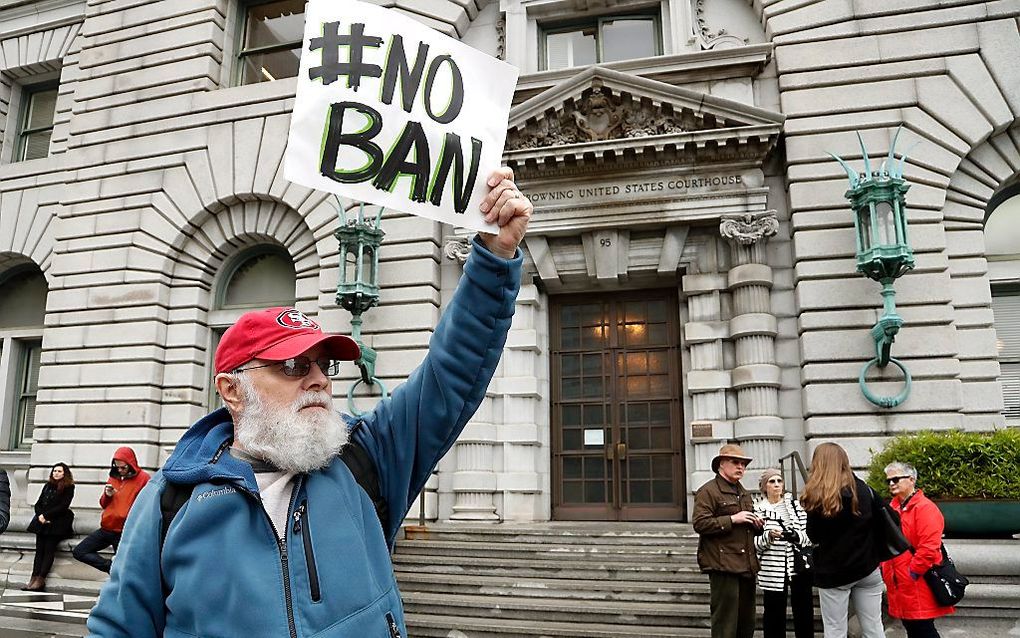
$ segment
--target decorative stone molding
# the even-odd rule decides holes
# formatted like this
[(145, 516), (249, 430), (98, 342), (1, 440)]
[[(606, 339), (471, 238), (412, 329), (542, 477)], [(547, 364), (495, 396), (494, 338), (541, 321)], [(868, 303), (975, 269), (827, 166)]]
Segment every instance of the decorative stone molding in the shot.
[(753, 244), (776, 234), (779, 228), (778, 218), (774, 209), (762, 212), (723, 216), (720, 225), (720, 234), (727, 239), (745, 245)]
[(501, 11), (495, 25), (497, 36), (497, 50), (496, 57), (501, 60), (505, 60), (506, 48), (506, 13)]
[(550, 164), (605, 160), (613, 161), (627, 153), (633, 153), (634, 161), (667, 161), (676, 166), (680, 155), (699, 162), (746, 160), (749, 164), (759, 165), (774, 145), (782, 128), (783, 115), (735, 101), (595, 65), (586, 69), (514, 107), (509, 118), (505, 160), (512, 167), (532, 166), (536, 171), (547, 171)]
[(471, 240), (468, 238), (454, 238), (449, 240), (445, 243), (443, 251), (444, 255), (447, 259), (456, 261), (461, 265), (465, 264), (468, 257), (471, 251)]
[(662, 135), (702, 129), (690, 114), (668, 112), (664, 109), (645, 102), (635, 102), (603, 86), (596, 86), (570, 109), (564, 109), (553, 116), (545, 117), (534, 126), (513, 131), (508, 136), (506, 150), (516, 150), (558, 145)]
[(736, 47), (745, 45), (749, 42), (748, 38), (728, 33), (726, 29), (722, 28), (717, 31), (712, 31), (707, 22), (705, 8), (705, 4), (706, 0), (696, 0), (695, 7), (696, 21), (701, 42), (701, 46), (707, 50), (719, 47)]

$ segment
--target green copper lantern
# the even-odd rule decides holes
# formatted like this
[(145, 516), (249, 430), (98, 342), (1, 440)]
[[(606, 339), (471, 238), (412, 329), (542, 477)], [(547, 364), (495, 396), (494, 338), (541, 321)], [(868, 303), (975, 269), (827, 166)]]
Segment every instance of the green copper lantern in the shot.
[(361, 357), (355, 362), (361, 372), (361, 378), (352, 385), (348, 392), (348, 403), (351, 414), (360, 415), (353, 403), (354, 390), (362, 382), (380, 387), (383, 397), (387, 396), (386, 388), (375, 375), (376, 351), (363, 343), (361, 336), (362, 314), (378, 304), (380, 298), (378, 280), (379, 269), (378, 260), (378, 251), (385, 234), (381, 228), (382, 207), (371, 224), (365, 218), (365, 204), (360, 202), (356, 218), (348, 219), (342, 205), (338, 206), (340, 226), (334, 234), (340, 245), (340, 270), (336, 299), (339, 305), (351, 313), (352, 337), (361, 349)]
[[(853, 211), (856, 240), (856, 262), (858, 271), (881, 284), (884, 310), (883, 314), (870, 331), (875, 344), (876, 357), (866, 364), (859, 375), (859, 383), (865, 397), (873, 404), (888, 408), (900, 405), (909, 396), (912, 378), (903, 363), (891, 357), (891, 347), (904, 321), (896, 312), (894, 281), (915, 266), (915, 259), (908, 240), (905, 195), (910, 187), (903, 178), (904, 154), (898, 160), (895, 155), (895, 148), (900, 129), (897, 130), (887, 156), (879, 170), (873, 172), (867, 151), (859, 132), (857, 133), (863, 155), (865, 172), (859, 175), (842, 159), (832, 154), (849, 176), (850, 189), (845, 193)], [(866, 374), (872, 366), (883, 368), (891, 362), (903, 372), (905, 380), (904, 389), (895, 397), (880, 397), (871, 392), (866, 383)]]

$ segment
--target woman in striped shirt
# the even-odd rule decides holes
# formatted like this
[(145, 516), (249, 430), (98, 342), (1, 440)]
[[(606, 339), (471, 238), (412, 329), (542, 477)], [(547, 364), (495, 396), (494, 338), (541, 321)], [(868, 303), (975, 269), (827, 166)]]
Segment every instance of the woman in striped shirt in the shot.
[(761, 568), (757, 576), (759, 587), (763, 590), (764, 608), (763, 622), (764, 638), (782, 638), (786, 636), (787, 592), (790, 596), (796, 638), (810, 638), (814, 636), (814, 619), (811, 576), (810, 572), (796, 573), (794, 567), (794, 544), (807, 545), (809, 541), (806, 532), (806, 512), (785, 488), (781, 472), (774, 468), (768, 468), (762, 473), (759, 486), (763, 497), (754, 504), (754, 511), (765, 519), (764, 532), (755, 538), (755, 544), (760, 560)]

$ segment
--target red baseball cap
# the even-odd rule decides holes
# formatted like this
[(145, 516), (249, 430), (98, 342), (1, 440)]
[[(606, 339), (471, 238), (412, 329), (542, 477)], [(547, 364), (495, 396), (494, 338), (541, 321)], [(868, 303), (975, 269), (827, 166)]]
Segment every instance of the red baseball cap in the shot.
[(330, 358), (338, 360), (357, 360), (360, 356), (360, 348), (354, 340), (344, 335), (324, 333), (318, 324), (293, 307), (276, 307), (245, 313), (223, 335), (215, 351), (214, 364), (216, 373), (229, 372), (256, 358), (271, 361), (282, 361), (302, 354), (316, 345), (322, 344)]

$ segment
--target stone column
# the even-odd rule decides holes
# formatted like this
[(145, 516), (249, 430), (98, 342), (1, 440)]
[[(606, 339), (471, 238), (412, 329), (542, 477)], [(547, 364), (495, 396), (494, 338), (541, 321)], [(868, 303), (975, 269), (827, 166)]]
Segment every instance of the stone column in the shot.
[[(494, 498), (497, 488), (496, 473), (494, 469), (494, 448), (498, 443), (493, 419), (492, 398), (486, 395), (478, 411), (465, 428), (451, 452), (454, 469), (447, 482), (440, 476), (440, 492), (445, 483), (454, 495), (450, 520), (483, 521), (499, 521)], [(444, 244), (444, 256), (453, 263), (447, 263), (456, 273), (450, 273), (453, 285), (444, 287), (444, 292), (452, 293), (462, 271), (460, 267), (464, 264), (470, 252), (470, 240), (463, 238), (451, 238)], [(444, 471), (449, 466), (444, 463)]]
[(726, 392), (731, 387), (730, 372), (724, 369), (723, 342), (729, 335), (729, 324), (721, 319), (722, 310), (720, 292), (727, 287), (726, 275), (716, 273), (683, 276), (683, 289), (687, 298), (688, 320), (684, 327), (684, 336), (690, 352), (690, 370), (687, 376), (687, 390), (692, 398), (691, 433), (690, 440), (694, 449), (694, 464), (690, 486), (695, 489), (713, 476), (710, 464), (722, 443), (733, 437), (733, 424), (727, 420), (727, 405)]
[(780, 367), (776, 364), (775, 343), (778, 321), (771, 308), (772, 269), (766, 263), (765, 245), (768, 238), (776, 234), (779, 226), (775, 211), (766, 211), (758, 213), (722, 216), (720, 234), (728, 240), (732, 248), (733, 264), (728, 274), (728, 285), (732, 300), (732, 317), (729, 322), (729, 335), (735, 346), (735, 364), (732, 374), (732, 386), (737, 396), (738, 417), (734, 423), (734, 436), (748, 454), (755, 458), (755, 464), (759, 469), (777, 464), (783, 436), (783, 422), (779, 414)]

